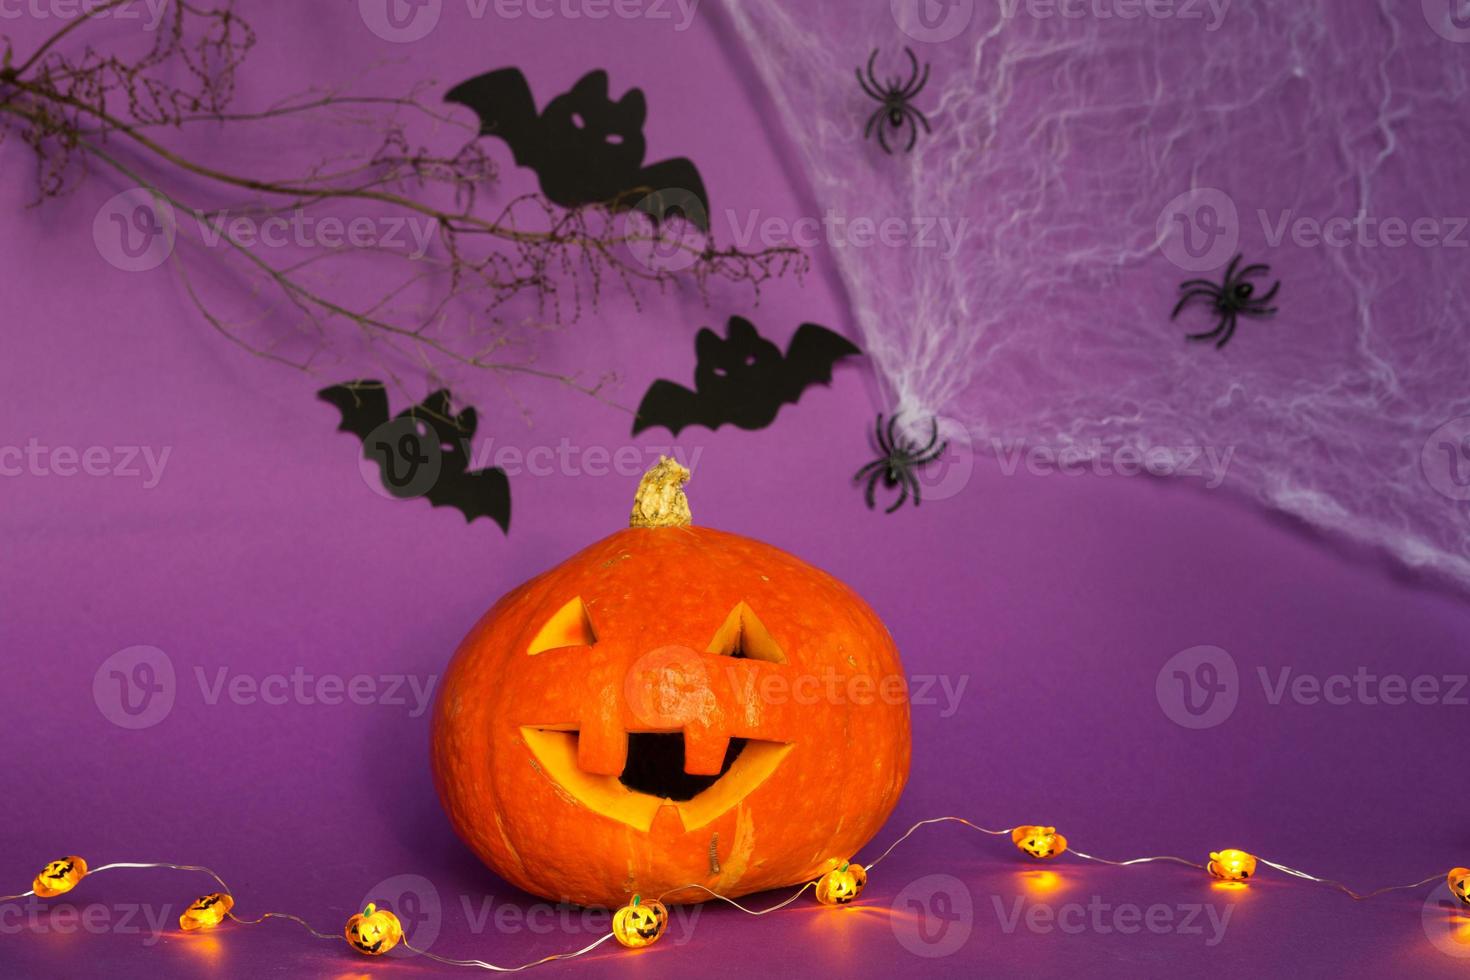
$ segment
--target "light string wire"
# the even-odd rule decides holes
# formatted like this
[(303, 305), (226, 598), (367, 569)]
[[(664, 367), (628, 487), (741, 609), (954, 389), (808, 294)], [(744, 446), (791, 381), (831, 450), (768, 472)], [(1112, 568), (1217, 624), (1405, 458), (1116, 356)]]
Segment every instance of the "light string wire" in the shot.
[[(443, 956), (415, 946), (406, 938), (399, 942), (401, 946), (419, 956), (444, 965), (475, 968), (500, 973), (515, 973), (558, 960), (577, 958), (592, 952), (616, 936), (610, 931), (580, 949), (554, 953), (517, 966), (503, 966), (478, 959), (460, 959)], [(1292, 877), (1331, 887), (1360, 902), (1389, 892), (1417, 889), (1442, 878), (1441, 874), (1431, 875), (1413, 883), (1386, 886), (1362, 894), (1335, 880), (1321, 877), (1263, 858), (1256, 858), (1260, 863)], [(666, 890), (658, 897), (657, 902), (684, 891), (697, 890), (748, 915), (762, 916), (788, 907), (818, 882), (808, 880), (788, 897), (763, 909), (750, 908), (699, 883), (690, 883)], [(864, 866), (864, 871), (873, 869), (921, 828), (944, 823), (957, 823), (987, 836), (998, 837), (1010, 836), (1017, 828), (989, 829), (957, 816), (942, 816), (919, 821), (911, 826), (872, 861)], [(116, 869), (164, 869), (205, 874), (216, 882), (224, 894), (234, 895), (220, 875), (205, 866), (155, 862), (116, 862), (89, 869), (85, 877)], [(1111, 860), (1069, 848), (1065, 852), (1083, 860), (1116, 867), (1124, 867), (1152, 863), (1172, 863), (1202, 870), (1208, 869), (1205, 864), (1174, 855), (1149, 856), (1122, 860)], [(241, 918), (230, 911), (227, 917), (243, 925), (259, 924), (269, 919), (283, 919), (299, 925), (314, 937), (322, 940), (345, 941), (344, 935), (320, 932), (302, 917), (282, 912), (266, 912), (252, 919)], [(15, 895), (0, 897), (0, 903), (35, 896), (34, 889)]]

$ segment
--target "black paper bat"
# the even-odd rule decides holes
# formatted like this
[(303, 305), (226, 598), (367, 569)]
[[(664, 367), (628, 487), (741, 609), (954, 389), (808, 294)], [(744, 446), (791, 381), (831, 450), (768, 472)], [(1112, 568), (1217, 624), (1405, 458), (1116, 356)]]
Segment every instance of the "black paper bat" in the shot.
[(616, 211), (629, 211), (650, 195), (658, 195), (640, 206), (657, 222), (675, 212), (700, 229), (707, 232), (709, 204), (702, 178), (692, 161), (679, 157), (643, 166), (646, 145), (643, 130), (647, 106), (641, 89), (631, 89), (616, 103), (609, 99), (607, 73), (601, 69), (588, 72), (567, 92), (554, 98), (538, 116), (527, 81), (519, 69), (506, 68), (486, 73), (455, 86), (444, 98), (473, 109), (481, 121), (481, 134), (505, 140), (517, 164), (535, 170), (542, 191), (553, 203), (569, 208), (601, 203)]
[(510, 517), (510, 492), (506, 474), (498, 467), (469, 472), (469, 446), (479, 422), (473, 405), (454, 415), (449, 390), (435, 390), (423, 401), (390, 418), (386, 388), (379, 380), (363, 379), (323, 388), (317, 396), (336, 407), (343, 417), (337, 431), (351, 432), (362, 441), (364, 458), (377, 464), (384, 489), (397, 499), (427, 498), (433, 507), (448, 506), (459, 510), (469, 523), (479, 517), (489, 517), (508, 533)]
[(749, 431), (769, 426), (783, 405), (797, 402), (806, 388), (814, 384), (831, 384), (833, 365), (843, 357), (860, 354), (861, 350), (844, 337), (822, 326), (806, 322), (798, 328), (784, 356), (775, 344), (763, 338), (749, 321), (737, 316), (729, 318), (726, 339), (706, 327), (697, 332), (696, 345), (695, 390), (661, 378), (653, 383), (642, 399), (633, 426), (634, 435), (653, 426), (664, 426), (677, 435), (685, 426), (700, 425), (713, 429), (728, 423)]

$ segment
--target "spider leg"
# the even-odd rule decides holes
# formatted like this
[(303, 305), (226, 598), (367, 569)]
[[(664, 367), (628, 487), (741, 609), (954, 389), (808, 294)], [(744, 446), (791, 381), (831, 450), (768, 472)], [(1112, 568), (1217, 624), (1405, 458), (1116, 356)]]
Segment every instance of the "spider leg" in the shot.
[(910, 62), (911, 68), (911, 74), (908, 80), (899, 90), (902, 93), (907, 93), (910, 87), (919, 78), (919, 65), (917, 57), (911, 48), (906, 46), (904, 50)]
[(1233, 336), (1238, 322), (1235, 314), (1229, 314), (1224, 318), (1228, 328), (1216, 345), (1217, 349), (1222, 349), (1229, 341)]
[(907, 469), (901, 471), (898, 483), (900, 490), (900, 494), (893, 504), (885, 510), (885, 514), (893, 514), (909, 497), (908, 474)]
[(1241, 270), (1239, 274), (1239, 279), (1245, 279), (1258, 272), (1270, 272), (1270, 266), (1263, 264), (1253, 264)]
[(1213, 339), (1221, 334), (1226, 328), (1231, 319), (1230, 315), (1222, 315), (1220, 322), (1213, 331), (1205, 333), (1188, 335), (1187, 339), (1193, 341), (1203, 341)]
[(1238, 253), (1231, 261), (1225, 274), (1225, 282), (1228, 284), (1236, 278), (1235, 271), (1239, 264), (1243, 258), (1243, 253)]
[(918, 119), (923, 126), (926, 132), (932, 134), (932, 130), (926, 117), (923, 112), (914, 107), (910, 106), (908, 108)]
[(1262, 304), (1269, 303), (1279, 292), (1282, 284), (1278, 281), (1268, 293), (1263, 296), (1257, 297), (1252, 297), (1251, 304)]
[(926, 465), (939, 459), (944, 453), (948, 446), (947, 440), (929, 453), (916, 457), (912, 461), (913, 465), (918, 466)]
[(876, 503), (874, 495), (877, 482), (884, 472), (881, 469), (872, 474), (866, 487), (865, 496), (866, 502), (868, 509), (872, 510), (876, 509)]
[(915, 145), (917, 140), (918, 129), (909, 113), (910, 109), (906, 106), (902, 116), (907, 123), (909, 130), (909, 136), (905, 148), (906, 153), (911, 152)]
[(937, 418), (931, 415), (931, 438), (925, 446), (916, 450), (916, 454), (921, 455), (930, 451), (934, 446), (938, 439)]
[(866, 67), (866, 77), (868, 82), (872, 87), (874, 91), (881, 91), (882, 85), (878, 80), (874, 71), (877, 57), (879, 52), (875, 47), (871, 52)]
[(870, 138), (874, 125), (884, 116), (884, 111), (880, 108), (871, 115), (864, 130), (864, 139)]
[(867, 474), (875, 468), (883, 466), (888, 461), (885, 459), (878, 459), (863, 466), (854, 476), (852, 482), (857, 483)]
[(894, 448), (891, 442), (886, 439), (884, 434), (883, 413), (878, 413), (875, 425), (875, 437), (879, 448), (883, 453), (885, 458), (892, 455)]
[(1278, 308), (1274, 307), (1266, 308), (1244, 307), (1237, 311), (1240, 314), (1260, 318), (1266, 318), (1271, 316), (1278, 312)]
[[(876, 81), (871, 85), (860, 69), (855, 68), (854, 72), (864, 92), (870, 97), (880, 102), (884, 101), (882, 96), (878, 90), (879, 86), (877, 86)], [(871, 67), (872, 63), (870, 58), (869, 67), (869, 73), (871, 76)], [(876, 56), (876, 49), (873, 56)]]
[(890, 417), (887, 427), (887, 437), (890, 455), (899, 447), (899, 441), (895, 435), (895, 428), (899, 414), (896, 413)]
[(923, 67), (922, 75), (916, 86), (906, 93), (908, 98), (912, 99), (922, 92), (928, 81), (930, 67), (927, 62)]
[(1197, 296), (1207, 296), (1212, 298), (1212, 300), (1217, 300), (1221, 297), (1217, 290), (1200, 288), (1189, 291), (1182, 297), (1172, 312), (1170, 319), (1175, 319), (1191, 299)]
[(1191, 279), (1180, 284), (1180, 289), (1184, 289), (1194, 287), (1201, 287), (1218, 288), (1218, 284), (1210, 280), (1202, 279)]
[(920, 489), (921, 485), (916, 474), (911, 471), (906, 474), (908, 478), (912, 491), (913, 502), (915, 507), (919, 506), (921, 502)]
[(892, 155), (892, 150), (888, 144), (886, 137), (888, 127), (880, 125), (877, 130), (877, 136), (879, 145), (886, 154)]

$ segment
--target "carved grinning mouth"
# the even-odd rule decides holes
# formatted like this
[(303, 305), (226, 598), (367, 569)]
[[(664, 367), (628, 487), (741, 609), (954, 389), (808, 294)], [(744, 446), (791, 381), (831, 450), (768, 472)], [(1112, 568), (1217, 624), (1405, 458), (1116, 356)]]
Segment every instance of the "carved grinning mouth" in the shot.
[[(686, 739), (681, 729), (626, 732), (626, 758), (619, 775), (587, 772), (578, 764), (580, 732), (576, 723), (563, 725), (526, 725), (519, 728), (538, 768), (555, 781), (563, 792), (590, 809), (643, 830), (649, 830), (659, 810), (672, 805), (687, 830), (705, 825), (744, 799), (771, 775), (791, 748), (790, 743), (731, 734), (718, 772), (710, 775), (686, 773)], [(785, 665), (786, 656), (746, 603), (740, 602), (732, 609), (707, 646), (705, 655)], [(594, 649), (599, 641), (587, 605), (576, 596), (552, 615), (528, 646), (529, 656), (551, 655), (572, 649)]]
[(696, 776), (683, 772), (683, 734), (678, 732), (638, 733), (629, 734), (628, 761), (622, 774), (615, 777), (582, 772), (577, 763), (577, 731), (522, 726), (520, 732), (538, 767), (579, 804), (647, 832), (661, 807), (674, 807), (687, 831), (709, 823), (745, 798), (770, 776), (792, 748), (791, 744), (748, 738), (732, 738), (719, 776)]

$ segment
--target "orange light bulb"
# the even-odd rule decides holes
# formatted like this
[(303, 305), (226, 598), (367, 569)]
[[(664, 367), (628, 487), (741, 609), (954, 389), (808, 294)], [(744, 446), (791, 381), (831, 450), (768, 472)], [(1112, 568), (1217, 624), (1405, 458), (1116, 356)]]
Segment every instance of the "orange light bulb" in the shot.
[(1257, 866), (1257, 858), (1249, 853), (1238, 849), (1226, 849), (1218, 852), (1211, 852), (1206, 869), (1211, 876), (1224, 881), (1245, 881), (1254, 874)]
[(386, 954), (402, 940), (403, 934), (400, 921), (391, 911), (379, 908), (371, 902), (359, 913), (348, 919), (344, 934), (351, 947), (365, 954), (374, 956)]
[(1057, 832), (1055, 827), (1035, 825), (1024, 825), (1014, 828), (1011, 834), (1012, 841), (1022, 852), (1039, 859), (1050, 859), (1065, 852), (1067, 848), (1067, 839), (1061, 834)]
[(193, 931), (212, 928), (220, 924), (232, 909), (234, 903), (232, 897), (226, 893), (211, 893), (198, 898), (184, 911), (179, 920), (180, 927), (185, 931)]
[(86, 861), (78, 856), (70, 856), (49, 863), (33, 881), (33, 890), (38, 897), (51, 898), (71, 891), (89, 871)]
[(815, 890), (815, 896), (818, 902), (824, 905), (842, 905), (849, 904), (860, 896), (867, 882), (866, 868), (860, 864), (844, 861), (839, 866), (825, 873), (818, 879)]

